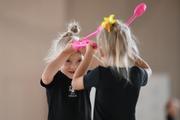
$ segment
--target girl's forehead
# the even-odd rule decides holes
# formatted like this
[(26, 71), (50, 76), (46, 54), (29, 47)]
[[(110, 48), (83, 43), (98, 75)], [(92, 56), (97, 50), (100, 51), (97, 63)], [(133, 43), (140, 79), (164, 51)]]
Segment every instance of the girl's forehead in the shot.
[(73, 54), (68, 58), (71, 59), (78, 59), (82, 58), (82, 57), (81, 53), (77, 51), (77, 52)]

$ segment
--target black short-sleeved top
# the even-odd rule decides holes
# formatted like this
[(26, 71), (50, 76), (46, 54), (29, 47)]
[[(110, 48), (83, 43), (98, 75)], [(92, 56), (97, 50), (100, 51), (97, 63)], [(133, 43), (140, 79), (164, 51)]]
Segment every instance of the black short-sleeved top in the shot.
[(78, 90), (80, 91), (75, 90), (71, 87), (71, 83), (72, 79), (70, 79), (60, 71), (58, 71), (53, 80), (50, 84), (46, 85), (42, 82), (42, 78), (40, 82), (42, 86), (46, 88), (46, 92), (48, 105), (48, 120), (91, 120), (91, 113), (90, 94), (90, 89), (82, 90)]
[(112, 70), (108, 67), (106, 68), (100, 66), (86, 74), (83, 79), (85, 89), (90, 89), (88, 88), (95, 87), (96, 89), (95, 101), (94, 112), (94, 117), (93, 115), (94, 120), (135, 120), (135, 109), (139, 94), (141, 86), (145, 86), (147, 82), (147, 72), (143, 69), (136, 67), (129, 68), (130, 76), (130, 81), (132, 82), (127, 84), (127, 82), (124, 78), (115, 76), (112, 74)]

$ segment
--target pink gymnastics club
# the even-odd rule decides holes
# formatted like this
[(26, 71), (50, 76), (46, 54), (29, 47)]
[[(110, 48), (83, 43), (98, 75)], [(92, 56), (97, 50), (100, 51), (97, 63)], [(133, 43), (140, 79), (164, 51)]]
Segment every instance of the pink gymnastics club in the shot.
[[(73, 49), (78, 50), (81, 48), (85, 48), (86, 46), (89, 42), (89, 40), (87, 39), (83, 39), (83, 41), (81, 42), (73, 42), (73, 46), (72, 44)], [(96, 42), (91, 42), (91, 46), (93, 46), (93, 47), (97, 45)]]
[(127, 27), (137, 16), (140, 16), (144, 13), (146, 9), (146, 5), (143, 3), (140, 4), (135, 8), (134, 13), (132, 16), (126, 23)]
[[(126, 22), (127, 27), (137, 16), (138, 16), (142, 15), (145, 11), (146, 9), (146, 5), (143, 3), (140, 4), (135, 8), (133, 16)], [(103, 27), (99, 26), (96, 31), (90, 34), (83, 39), (87, 39), (97, 34), (101, 31), (102, 28)]]
[[(96, 31), (90, 34), (84, 38), (83, 38), (82, 42), (73, 42), (73, 47), (72, 45), (73, 49), (78, 50), (81, 48), (86, 47), (86, 45), (87, 45), (89, 41), (88, 38), (89, 38), (97, 34), (101, 31), (102, 28), (103, 27), (99, 26)], [(91, 42), (91, 46), (93, 46), (93, 47), (97, 45), (96, 42)]]
[[(90, 38), (94, 36), (100, 32), (102, 28), (102, 26), (99, 26), (96, 31), (90, 34), (84, 38), (83, 37), (83, 41), (81, 42), (75, 42), (73, 43), (73, 47), (75, 50), (79, 50), (81, 47), (85, 47), (89, 41), (88, 38)], [(143, 3), (140, 4), (135, 8), (134, 13), (132, 16), (126, 23), (127, 27), (137, 16), (140, 16), (144, 13), (146, 9), (146, 5)], [(93, 42), (92, 41), (91, 46), (96, 46), (96, 44), (97, 43)]]
[(92, 37), (93, 36), (97, 34), (102, 30), (102, 26), (99, 26), (96, 31), (90, 34), (84, 38), (82, 39), (87, 39)]

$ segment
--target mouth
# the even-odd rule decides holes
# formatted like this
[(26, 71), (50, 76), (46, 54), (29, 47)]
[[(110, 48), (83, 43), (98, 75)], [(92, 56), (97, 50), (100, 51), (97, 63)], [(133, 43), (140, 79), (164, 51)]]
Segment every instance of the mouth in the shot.
[(68, 71), (70, 74), (74, 74), (76, 72), (74, 71)]

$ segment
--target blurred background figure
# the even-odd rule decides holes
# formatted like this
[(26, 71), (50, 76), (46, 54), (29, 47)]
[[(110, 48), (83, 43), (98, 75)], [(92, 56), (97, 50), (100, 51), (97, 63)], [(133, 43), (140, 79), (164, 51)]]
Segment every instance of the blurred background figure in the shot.
[(180, 107), (180, 100), (176, 98), (172, 98), (168, 100), (170, 101), (167, 102), (166, 110), (167, 114), (166, 120), (178, 120), (177, 116), (178, 118), (178, 114)]

